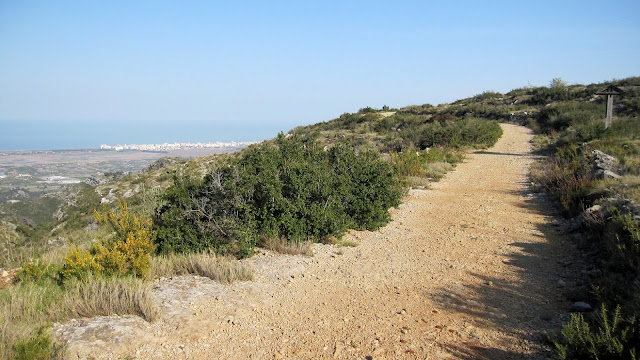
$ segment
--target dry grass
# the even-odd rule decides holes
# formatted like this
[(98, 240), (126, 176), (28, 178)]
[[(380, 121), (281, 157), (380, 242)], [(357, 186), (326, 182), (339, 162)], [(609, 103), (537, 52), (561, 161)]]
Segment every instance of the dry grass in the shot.
[(355, 247), (358, 245), (355, 241), (345, 240), (338, 243), (338, 247)]
[(41, 286), (34, 284), (19, 284), (0, 291), (0, 359), (13, 359), (17, 355), (13, 346), (34, 337), (37, 333), (52, 317), (50, 310), (59, 298), (62, 291), (58, 286)]
[(308, 241), (304, 242), (290, 242), (283, 238), (262, 238), (260, 244), (261, 246), (267, 249), (275, 251), (282, 254), (312, 256), (312, 249), (311, 247), (312, 243)]
[(430, 178), (436, 181), (440, 180), (445, 174), (453, 169), (453, 165), (449, 163), (445, 162), (435, 162), (426, 164), (426, 177)]
[(428, 178), (424, 176), (408, 176), (407, 179), (407, 183), (410, 188), (419, 189), (429, 189), (430, 182)]
[(332, 235), (328, 235), (330, 236), (326, 236), (320, 239), (320, 241), (322, 244), (331, 245), (335, 245), (339, 243), (340, 241), (338, 238)]
[(64, 288), (52, 281), (28, 282), (19, 283), (0, 291), (0, 360), (12, 359), (19, 355), (31, 354), (29, 358), (57, 358), (62, 356), (62, 350), (51, 341), (49, 330), (50, 323), (56, 321), (64, 321), (74, 317), (90, 317), (102, 315), (125, 314), (140, 316), (148, 321), (153, 321), (159, 315), (159, 309), (152, 297), (151, 284), (135, 278), (104, 278), (92, 277), (82, 281), (68, 282)]
[(151, 284), (140, 279), (131, 277), (113, 278), (102, 278), (96, 277), (70, 283), (59, 305), (64, 317), (84, 317), (116, 315), (137, 315), (148, 321), (154, 321), (159, 313), (159, 309), (153, 298)]
[(222, 257), (218, 257), (213, 254), (173, 254), (166, 256), (162, 256), (152, 257), (151, 261), (150, 276), (153, 278), (166, 277), (191, 274), (207, 277), (218, 282), (228, 284), (235, 281), (252, 280), (254, 275), (254, 270), (246, 264), (232, 258)]
[(634, 175), (626, 175), (618, 179), (605, 179), (594, 182), (593, 187), (590, 191), (590, 195), (598, 195), (602, 197), (612, 197), (616, 196), (620, 198), (629, 199), (637, 203), (640, 203), (640, 176)]

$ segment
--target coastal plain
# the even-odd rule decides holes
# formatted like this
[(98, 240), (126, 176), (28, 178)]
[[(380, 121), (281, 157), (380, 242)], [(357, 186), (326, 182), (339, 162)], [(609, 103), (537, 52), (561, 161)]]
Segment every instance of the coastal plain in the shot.
[(91, 176), (103, 175), (107, 173), (127, 173), (141, 171), (160, 158), (167, 157), (192, 158), (209, 155), (232, 152), (242, 147), (219, 147), (217, 148), (193, 148), (165, 151), (119, 151), (95, 149), (11, 151), (0, 151), (0, 192), (18, 188), (26, 189), (33, 192), (38, 192), (54, 190), (66, 185), (81, 182)]

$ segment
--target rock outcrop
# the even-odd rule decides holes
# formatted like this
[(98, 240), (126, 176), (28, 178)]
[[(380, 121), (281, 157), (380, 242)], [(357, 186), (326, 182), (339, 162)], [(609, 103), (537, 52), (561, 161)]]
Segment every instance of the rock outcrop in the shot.
[(84, 184), (85, 183), (91, 186), (97, 186), (103, 183), (103, 181), (93, 176), (91, 176), (84, 180)]
[(595, 150), (592, 152), (593, 160), (593, 166), (592, 173), (595, 177), (600, 179), (613, 178), (618, 178), (622, 177), (617, 173), (619, 171), (617, 167), (618, 160), (614, 157), (599, 150)]
[(3, 289), (7, 287), (13, 283), (16, 279), (16, 277), (20, 269), (4, 269), (0, 268), (0, 289)]

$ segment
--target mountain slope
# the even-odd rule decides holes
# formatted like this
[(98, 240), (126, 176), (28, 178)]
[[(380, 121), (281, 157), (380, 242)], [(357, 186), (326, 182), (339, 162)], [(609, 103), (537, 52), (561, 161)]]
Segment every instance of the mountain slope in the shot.
[[(354, 249), (316, 244), (313, 257), (261, 255), (248, 260), (257, 270), (256, 281), (224, 286), (190, 277), (162, 280), (155, 289), (164, 307), (164, 319), (146, 329), (137, 329), (135, 337), (124, 340), (127, 319), (111, 318), (58, 327), (55, 331), (61, 338), (70, 340), (70, 353), (102, 357), (134, 355), (143, 358), (291, 358), (310, 359), (314, 358), (363, 359), (369, 356), (387, 358), (415, 357), (508, 359), (523, 355), (546, 358), (549, 350), (539, 341), (538, 330), (557, 327), (569, 303), (558, 301), (556, 283), (565, 273), (559, 262), (566, 260), (562, 246), (539, 197), (526, 191), (527, 168), (534, 162), (530, 152), (531, 132), (521, 127), (504, 125), (505, 135), (494, 148), (474, 153), (430, 191), (413, 190), (399, 209), (394, 211), (392, 224), (374, 232), (353, 232), (347, 239), (358, 244)], [(82, 332), (97, 325), (106, 330), (95, 340), (83, 339)], [(95, 350), (103, 348), (111, 355)]]

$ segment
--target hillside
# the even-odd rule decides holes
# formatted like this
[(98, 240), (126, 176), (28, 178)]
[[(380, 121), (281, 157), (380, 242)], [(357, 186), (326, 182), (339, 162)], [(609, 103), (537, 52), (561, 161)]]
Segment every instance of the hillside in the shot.
[[(0, 225), (4, 267), (23, 264), (18, 283), (0, 293), (2, 301), (42, 292), (49, 295), (29, 301), (43, 308), (63, 296), (73, 310), (73, 290), (89, 296), (103, 281), (142, 294), (134, 308), (92, 310), (81, 315), (138, 314), (147, 320), (160, 319), (161, 327), (174, 321), (172, 314), (186, 305), (181, 303), (154, 310), (152, 296), (163, 296), (163, 286), (181, 286), (165, 279), (153, 293), (147, 280), (189, 274), (201, 275), (227, 282), (257, 277), (257, 288), (275, 280), (264, 273), (274, 271), (278, 281), (288, 276), (289, 259), (279, 270), (270, 270), (259, 254), (283, 253), (330, 254), (327, 260), (349, 258), (355, 268), (313, 265), (319, 279), (332, 272), (334, 285), (372, 262), (390, 270), (374, 291), (385, 293), (410, 272), (406, 285), (423, 283), (424, 272), (446, 263), (457, 277), (442, 276), (447, 285), (438, 293), (449, 306), (460, 296), (481, 297), (446, 313), (454, 331), (447, 331), (463, 341), (452, 348), (438, 342), (451, 340), (430, 332), (423, 335), (441, 345), (438, 349), (458, 357), (508, 358), (515, 353), (545, 354), (544, 337), (501, 320), (492, 321), (494, 315), (523, 320), (521, 311), (495, 297), (499, 294), (525, 307), (529, 326), (560, 329), (560, 320), (577, 324), (598, 323), (598, 316), (568, 316), (566, 305), (579, 301), (593, 308), (621, 306), (622, 324), (632, 329), (624, 344), (633, 344), (636, 331), (630, 317), (640, 313), (640, 249), (638, 233), (640, 214), (640, 147), (638, 117), (640, 110), (640, 77), (598, 84), (569, 86), (557, 78), (547, 87), (516, 89), (504, 94), (489, 91), (449, 104), (375, 109), (368, 107), (327, 122), (297, 128), (239, 152), (190, 160), (162, 159), (140, 174), (115, 175), (64, 189), (56, 194), (20, 203), (28, 221), (5, 218)], [(1, 346), (31, 339), (50, 341), (46, 331), (39, 336), (38, 323), (67, 320), (76, 311), (63, 307), (60, 312), (30, 312), (38, 320), (0, 319), (8, 328)], [(329, 299), (321, 304), (291, 303), (325, 314), (351, 314), (344, 319), (375, 319), (377, 302), (362, 298), (354, 308), (329, 308)], [(378, 354), (365, 339), (318, 338), (331, 343), (335, 356)], [(342, 299), (347, 289), (358, 290), (350, 281), (340, 294), (309, 281), (305, 271), (290, 278), (302, 282), (298, 293), (281, 293), (286, 299), (303, 298), (311, 291)], [(605, 100), (594, 93), (611, 84), (626, 92), (615, 99), (615, 120), (611, 129), (604, 129)], [(389, 230), (391, 241), (382, 246), (401, 255), (363, 257), (365, 264), (357, 262), (367, 250), (360, 238), (375, 239)], [(406, 186), (415, 189), (435, 189), (434, 202), (443, 206), (427, 211), (414, 189), (400, 209), (394, 211)], [(424, 347), (429, 345), (415, 337), (416, 346), (382, 345), (383, 353), (441, 355)], [(565, 358), (582, 358), (576, 336), (552, 337)], [(478, 246), (508, 259), (487, 264), (483, 270), (495, 279), (474, 271)], [(521, 214), (523, 221), (540, 225), (522, 235), (503, 214)], [(373, 321), (367, 327), (388, 335), (372, 337), (394, 339), (393, 331), (411, 335), (416, 325), (405, 324), (394, 330), (379, 329)], [(483, 327), (486, 322), (510, 327), (511, 333), (494, 333), (486, 329), (464, 333), (461, 329)], [(547, 156), (526, 176), (532, 160), (528, 147), (529, 138), (538, 154)], [(271, 349), (264, 356), (293, 356), (293, 344)], [(522, 196), (530, 182), (532, 190), (549, 193), (549, 199), (537, 203), (538, 195)], [(521, 302), (536, 296), (530, 289), (536, 289), (555, 302)], [(427, 284), (408, 294), (411, 299), (435, 292)], [(563, 249), (557, 261), (565, 270), (542, 260), (553, 258), (549, 249)], [(555, 227), (547, 226), (553, 205), (566, 220), (555, 220)], [(475, 295), (463, 292), (451, 298), (446, 292), (457, 287), (477, 289)], [(481, 289), (478, 278), (500, 290), (494, 296)], [(242, 309), (248, 299), (240, 298), (224, 306)], [(501, 202), (520, 204), (510, 210), (495, 210)], [(499, 123), (526, 125), (537, 135), (524, 135), (523, 128)], [(71, 340), (76, 332), (63, 327), (62, 337)], [(300, 332), (302, 344), (316, 344), (294, 327), (289, 330)], [(408, 261), (418, 268), (398, 269), (396, 264)], [(292, 309), (302, 323), (311, 314)], [(56, 209), (52, 221), (44, 221), (48, 209)], [(545, 318), (530, 318), (531, 313), (543, 309)], [(567, 247), (578, 248), (580, 257), (567, 254)], [(481, 233), (459, 239), (459, 235), (481, 229)], [(447, 182), (460, 186), (446, 195)], [(249, 260), (223, 260), (222, 255)], [(252, 288), (251, 283), (240, 282), (240, 288)], [(21, 350), (12, 345), (3, 354)], [(455, 168), (442, 184), (435, 183)], [(492, 238), (504, 239), (501, 243), (487, 243)], [(459, 210), (446, 216), (448, 206)], [(433, 304), (434, 311), (442, 312), (442, 305)], [(227, 332), (243, 338), (252, 334)], [(492, 148), (505, 129), (505, 138)], [(369, 269), (372, 277), (384, 270)], [(309, 352), (321, 351), (314, 345), (309, 345)], [(515, 345), (518, 337), (529, 345)], [(259, 267), (253, 276), (249, 264)], [(311, 267), (312, 257), (301, 261)], [(412, 300), (400, 311), (408, 312)], [(195, 312), (212, 310), (206, 305)], [(357, 351), (349, 354), (347, 344)], [(441, 331), (446, 325), (432, 325)]]
[[(593, 129), (591, 125), (575, 134), (576, 125), (582, 125), (603, 117), (605, 106), (604, 98), (593, 94), (607, 85), (615, 85), (627, 92), (615, 101), (615, 115), (621, 118), (637, 116), (640, 106), (638, 102), (638, 77), (598, 84), (567, 86), (560, 81), (552, 87), (537, 87), (516, 89), (504, 94), (490, 91), (449, 104), (434, 106), (429, 104), (409, 106), (399, 109), (365, 107), (354, 113), (346, 113), (334, 120), (292, 129), (288, 134), (315, 139), (323, 147), (346, 141), (356, 148), (371, 149), (386, 155), (397, 154), (390, 160), (413, 187), (428, 186), (426, 179), (436, 180), (453, 167), (463, 156), (457, 149), (466, 146), (487, 147), (494, 137), (478, 119), (508, 122), (529, 126), (539, 133), (550, 137), (538, 137), (539, 141), (548, 144), (555, 143), (560, 132), (566, 129), (575, 137)], [(162, 160), (150, 171), (118, 178), (116, 171), (105, 177), (98, 177), (99, 185), (94, 182), (73, 186), (43, 197), (26, 192), (18, 193), (6, 192), (0, 193), (0, 215), (5, 223), (12, 222), (17, 231), (3, 227), (11, 237), (22, 239), (16, 243), (31, 246), (44, 242), (55, 242), (58, 238), (73, 239), (83, 235), (78, 233), (80, 223), (87, 225), (92, 222), (92, 209), (105, 200), (112, 203), (118, 199), (133, 197), (129, 202), (135, 207), (141, 206), (148, 216), (152, 215), (155, 204), (151, 199), (170, 184), (171, 176), (166, 175), (184, 165), (186, 174), (204, 173), (216, 156), (194, 159), (187, 163), (174, 160)], [(18, 265), (30, 257), (16, 255), (14, 260), (4, 259), (0, 266)], [(422, 150), (436, 148), (421, 158), (411, 158), (409, 149)], [(38, 249), (34, 254), (41, 253), (45, 249)], [(14, 199), (23, 203), (11, 204)], [(442, 154), (438, 149), (446, 149)]]
[(493, 148), (469, 154), (468, 158), (430, 190), (412, 190), (398, 209), (392, 211), (393, 222), (378, 231), (351, 231), (343, 240), (356, 246), (313, 245), (312, 256), (290, 255), (280, 257), (267, 250), (245, 261), (256, 270), (254, 281), (222, 285), (201, 277), (176, 277), (155, 283), (155, 293), (161, 304), (161, 316), (155, 323), (147, 325), (128, 317), (103, 317), (88, 321), (77, 321), (54, 327), (56, 336), (69, 342), (70, 356), (105, 358), (133, 356), (144, 359), (159, 358), (356, 359), (425, 358), (511, 359), (521, 356), (544, 359), (551, 355), (538, 330), (551, 330), (560, 326), (572, 303), (558, 293), (556, 284), (561, 278), (571, 284), (576, 280), (573, 271), (567, 271), (561, 263), (572, 259), (550, 219), (542, 195), (530, 192), (526, 185), (527, 171), (534, 159), (530, 152), (531, 131), (514, 125), (504, 125), (505, 135)]
[(532, 87), (515, 89), (504, 94), (492, 91), (487, 91), (472, 97), (436, 106), (429, 104), (407, 106), (400, 109), (390, 109), (386, 106), (381, 109), (363, 108), (356, 113), (345, 113), (338, 118), (325, 122), (293, 129), (290, 133), (309, 134), (319, 137), (322, 142), (332, 142), (336, 139), (346, 137), (359, 144), (372, 146), (383, 152), (398, 151), (413, 146), (420, 148), (442, 145), (447, 139), (455, 145), (456, 138), (427, 136), (439, 127), (435, 123), (442, 125), (462, 119), (477, 118), (515, 123), (527, 126), (537, 132), (546, 134), (585, 124), (597, 119), (604, 118), (606, 98), (595, 94), (607, 86), (614, 85), (625, 91), (624, 95), (615, 99), (615, 115), (621, 118), (629, 117), (636, 118), (640, 111), (639, 96), (640, 78), (630, 78), (622, 80), (588, 85), (566, 85), (559, 78), (548, 87)]

